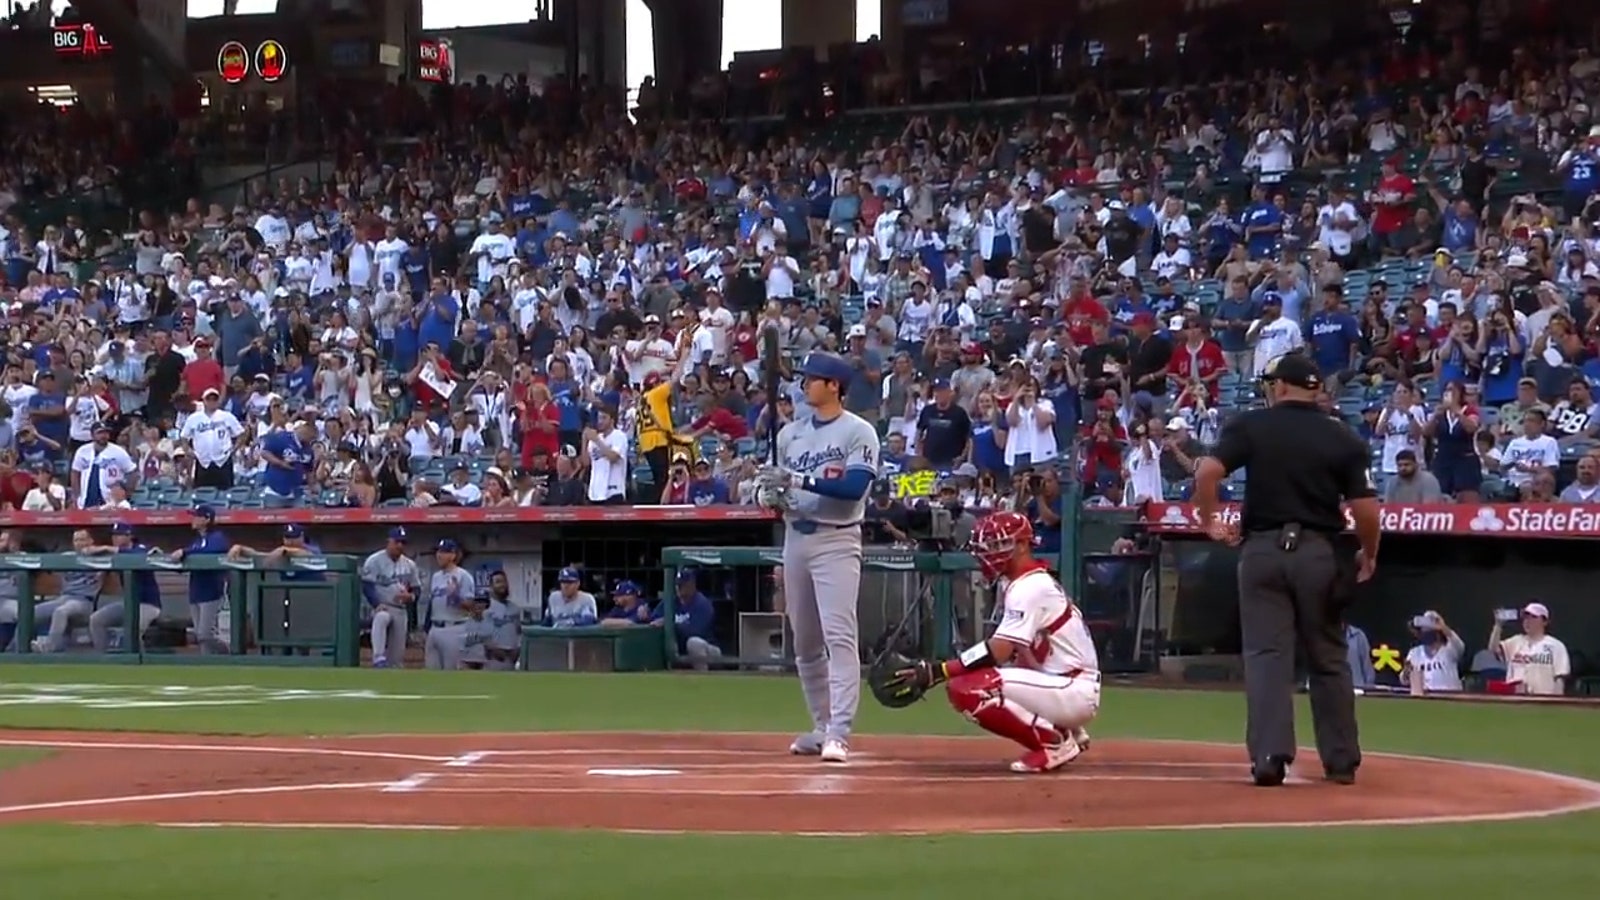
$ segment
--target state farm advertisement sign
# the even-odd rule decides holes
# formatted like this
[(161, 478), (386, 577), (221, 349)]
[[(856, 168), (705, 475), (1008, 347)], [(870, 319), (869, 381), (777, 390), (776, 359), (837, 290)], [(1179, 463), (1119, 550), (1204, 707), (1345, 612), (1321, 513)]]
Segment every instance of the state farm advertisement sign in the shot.
[[(1386, 504), (1381, 507), (1380, 522), (1384, 532), (1404, 534), (1453, 534), (1477, 537), (1511, 537), (1569, 539), (1600, 538), (1600, 506), (1561, 504)], [(1195, 507), (1191, 504), (1151, 503), (1146, 508), (1146, 521), (1151, 531), (1175, 534), (1200, 533), (1201, 527)], [(1240, 506), (1229, 503), (1219, 510), (1219, 517), (1228, 524), (1239, 524)]]

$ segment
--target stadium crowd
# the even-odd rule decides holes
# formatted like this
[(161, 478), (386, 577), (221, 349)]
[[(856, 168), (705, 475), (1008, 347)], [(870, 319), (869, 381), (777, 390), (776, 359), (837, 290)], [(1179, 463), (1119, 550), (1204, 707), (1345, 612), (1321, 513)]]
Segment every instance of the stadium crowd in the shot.
[(319, 183), (259, 185), (232, 208), (187, 198), (141, 212), (126, 233), (29, 215), (41, 201), (115, 180), (110, 165), (52, 109), (18, 111), (24, 137), (0, 167), (4, 375), (0, 391), (0, 509), (334, 506), (750, 503), (768, 420), (807, 415), (792, 381), (771, 399), (760, 388), (759, 331), (776, 326), (785, 367), (816, 348), (842, 353), (858, 368), (846, 404), (886, 434), (880, 507), (930, 495), (974, 509), (1022, 507), (1048, 520), (1076, 480), (1089, 504), (1184, 498), (1191, 468), (1233, 411), (1257, 401), (1256, 378), (1283, 352), (1309, 353), (1325, 373), (1327, 407), (1372, 441), (1374, 475), (1392, 502), (1510, 499), (1600, 504), (1600, 236), (1599, 62), (1559, 40), (1500, 47), (1413, 43), (1184, 90), (1111, 93), (1086, 80), (1073, 95), (1025, 104), (850, 113), (811, 122), (630, 123), (616, 97), (503, 81), (417, 93), (403, 87), (369, 105), (341, 110), (336, 171)]

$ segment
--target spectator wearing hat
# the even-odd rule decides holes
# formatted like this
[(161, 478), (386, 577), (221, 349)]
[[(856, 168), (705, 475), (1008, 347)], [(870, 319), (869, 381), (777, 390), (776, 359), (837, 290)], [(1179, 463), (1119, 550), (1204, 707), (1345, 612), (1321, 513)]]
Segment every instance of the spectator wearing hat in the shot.
[(932, 382), (933, 401), (922, 408), (916, 419), (916, 446), (919, 453), (936, 469), (949, 469), (970, 458), (973, 426), (967, 411), (954, 402), (954, 391), (949, 379), (939, 378)]
[(1182, 416), (1173, 416), (1165, 425), (1160, 441), (1160, 471), (1162, 479), (1167, 483), (1174, 484), (1188, 480), (1192, 477), (1196, 461), (1205, 454), (1205, 446), (1194, 436), (1188, 420)]
[(187, 445), (193, 457), (194, 467), (192, 482), (193, 487), (208, 487), (224, 490), (232, 487), (234, 482), (233, 456), (239, 439), (246, 431), (234, 415), (221, 407), (221, 388), (206, 388), (202, 396), (201, 408), (186, 415), (181, 422), (180, 437)]
[[(142, 645), (142, 636), (162, 613), (160, 588), (153, 570), (121, 572), (122, 579), (131, 579), (131, 589), (138, 605), (138, 624), (124, 644), (125, 651), (134, 652)], [(111, 544), (92, 546), (80, 552), (86, 555), (123, 555), (134, 558), (145, 558), (159, 551), (138, 540), (131, 525), (125, 522), (115, 522), (111, 529)], [(92, 644), (96, 652), (109, 652), (111, 648), (111, 629), (124, 627), (124, 604), (120, 602), (108, 602), (89, 616), (88, 625)]]
[(144, 360), (144, 369), (147, 374), (148, 400), (145, 408), (147, 418), (153, 421), (164, 415), (177, 411), (182, 422), (189, 410), (176, 410), (176, 397), (183, 388), (183, 374), (188, 360), (173, 346), (170, 331), (160, 330), (151, 335), (152, 351)]
[(844, 405), (846, 409), (874, 423), (879, 422), (882, 397), (881, 382), (883, 375), (883, 357), (879, 348), (868, 345), (868, 329), (866, 325), (858, 322), (846, 331), (846, 347), (842, 356), (856, 372), (845, 392)]
[(38, 435), (58, 446), (50, 457), (60, 459), (61, 450), (70, 446), (70, 417), (65, 390), (54, 371), (46, 369), (36, 373), (34, 380), (35, 392), (26, 400), (27, 420)]
[[(189, 573), (188, 598), (196, 641), (202, 653), (227, 652), (227, 645), (219, 636), (220, 607), (227, 595), (227, 577), (224, 571), (193, 571)], [(175, 551), (172, 558), (178, 562), (195, 555), (226, 555), (233, 545), (215, 526), (216, 512), (211, 506), (202, 504), (194, 507), (190, 514), (194, 537), (188, 545)]]
[(1465, 647), (1464, 642), (1439, 613), (1430, 610), (1411, 619), (1408, 626), (1418, 642), (1406, 653), (1400, 682), (1410, 686), (1412, 693), (1458, 692), (1463, 689), (1460, 673), (1461, 662)]
[(1159, 414), (1165, 410), (1168, 390), (1168, 376), (1172, 362), (1173, 346), (1171, 339), (1156, 330), (1156, 319), (1152, 313), (1143, 312), (1134, 316), (1127, 339), (1129, 359), (1127, 374), (1128, 390), (1136, 394), (1149, 396), (1153, 400), (1152, 411)]
[(112, 442), (113, 425), (103, 421), (92, 425), (92, 441), (79, 447), (70, 463), (70, 476), (73, 499), (80, 509), (95, 509), (106, 505), (114, 486), (120, 486), (129, 491), (138, 483), (138, 468), (125, 448)]
[(303, 418), (290, 429), (270, 432), (259, 442), (259, 454), (266, 467), (262, 477), (262, 492), (264, 500), (281, 505), (293, 501), (309, 486), (316, 462), (314, 446), (317, 428), (310, 418)]
[(714, 473), (711, 463), (703, 457), (696, 460), (691, 468), (691, 478), (688, 488), (688, 502), (696, 506), (724, 505), (732, 502), (730, 489), (725, 481)]
[(582, 589), (580, 570), (571, 566), (560, 569), (557, 577), (558, 587), (547, 595), (542, 621), (544, 627), (565, 628), (591, 627), (598, 622), (598, 609), (596, 600), (592, 593)]
[(1548, 633), (1549, 610), (1545, 604), (1535, 601), (1527, 604), (1520, 611), (1522, 633), (1502, 638), (1504, 621), (1498, 612), (1487, 642), (1490, 652), (1506, 666), (1505, 680), (1518, 694), (1540, 696), (1564, 696), (1571, 674), (1571, 663), (1567, 648), (1561, 641)]
[(479, 594), (473, 574), (460, 565), (462, 555), (460, 546), (453, 539), (443, 539), (435, 547), (436, 569), (430, 579), (429, 586), (425, 651), (426, 667), (430, 669), (453, 670), (460, 667), (461, 657), (466, 647), (467, 630), (477, 606)]
[(212, 345), (209, 339), (202, 337), (195, 340), (192, 349), (196, 357), (185, 365), (182, 377), (182, 383), (186, 394), (191, 397), (197, 396), (204, 397), (208, 391), (216, 390), (220, 397), (226, 386), (227, 378), (221, 365), (212, 355)]
[(55, 479), (54, 465), (45, 461), (32, 465), (33, 486), (26, 494), (19, 509), (26, 512), (59, 512), (70, 508), (67, 489)]
[(471, 471), (465, 463), (459, 463), (450, 470), (447, 482), (441, 486), (438, 496), (439, 502), (467, 507), (479, 505), (482, 499), (481, 487), (471, 481)]
[(405, 553), (410, 534), (402, 527), (395, 527), (389, 531), (385, 547), (365, 558), (359, 571), (362, 593), (371, 616), (370, 630), (373, 668), (385, 668), (391, 665), (390, 653), (403, 654), (409, 626), (409, 609), (421, 595), (422, 587), (417, 564)]
[(1253, 370), (1251, 377), (1259, 379), (1273, 361), (1303, 346), (1304, 341), (1299, 323), (1285, 315), (1283, 299), (1277, 292), (1268, 292), (1261, 297), (1261, 316), (1248, 327), (1245, 338), (1253, 347)]

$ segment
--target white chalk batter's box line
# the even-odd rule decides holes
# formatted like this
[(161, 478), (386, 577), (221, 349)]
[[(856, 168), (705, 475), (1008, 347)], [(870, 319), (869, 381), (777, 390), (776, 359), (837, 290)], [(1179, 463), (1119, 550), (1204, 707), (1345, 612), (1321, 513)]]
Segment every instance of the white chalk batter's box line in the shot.
[(444, 761), (440, 764), (445, 768), (434, 771), (426, 771), (414, 773), (381, 788), (382, 792), (397, 793), (419, 791), (435, 779), (472, 766), (490, 754), (492, 751), (470, 751)]
[[(1074, 831), (1115, 832), (1241, 830), (1264, 828), (1342, 828), (1506, 822), (1551, 818), (1600, 809), (1600, 782), (1554, 773), (1499, 764), (1376, 751), (1370, 757), (1530, 777), (1571, 789), (1573, 801), (1546, 808), (1524, 808), (1516, 811), (1360, 819), (1319, 818), (1300, 821), (1247, 821), (1136, 825), (1078, 829), (1054, 827), (981, 829), (962, 833), (1009, 834), (1055, 834)], [(465, 759), (476, 754), (523, 755), (579, 754), (589, 756), (613, 756), (627, 754), (772, 755), (768, 750), (733, 751), (570, 748), (559, 750), (480, 751), (453, 756), (372, 751), (324, 747), (97, 740), (34, 737), (30, 738), (0, 738), (0, 746), (133, 750), (322, 755), (413, 761), (436, 765), (454, 762), (457, 769), (482, 765), (482, 759)], [(104, 796), (0, 806), (0, 817), (8, 814), (153, 804), (209, 798), (349, 792), (374, 792), (395, 786), (393, 781), (274, 785)], [(420, 823), (303, 822), (194, 821), (161, 823), (164, 827), (368, 830), (468, 830), (485, 826)], [(904, 830), (791, 832), (632, 828), (607, 830), (617, 833), (653, 835), (763, 835), (789, 837), (854, 837), (874, 835), (920, 836), (952, 833), (947, 831)], [(1236, 749), (1232, 744), (1198, 741), (1146, 739), (1145, 744), (1182, 748)], [(1050, 779), (1115, 780), (1117, 776), (1057, 774)], [(594, 787), (533, 790), (528, 793), (594, 793)], [(787, 741), (786, 735), (739, 732), (738, 736)], [(421, 742), (439, 738), (438, 734), (389, 735)], [(613, 733), (565, 733), (561, 737), (616, 737)], [(459, 735), (490, 740), (527, 734), (496, 734)], [(822, 773), (811, 783), (819, 788), (835, 783)], [(80, 824), (119, 828), (123, 823), (90, 822)], [(985, 738), (942, 738), (962, 744)], [(754, 791), (749, 796), (774, 797), (773, 791)], [(508, 793), (503, 789), (488, 789), (484, 793)], [(650, 737), (678, 735), (650, 733)], [(955, 780), (972, 781), (972, 775)]]
[[(686, 773), (703, 771), (796, 772), (814, 772), (823, 766), (815, 757), (791, 759), (778, 756), (763, 762), (695, 763), (672, 762), (650, 763), (631, 763), (626, 766), (607, 766), (611, 768), (668, 769)], [(1003, 762), (1003, 756), (997, 754), (994, 761), (970, 760), (959, 761), (862, 759), (852, 756), (849, 763), (838, 767), (840, 771), (863, 769), (888, 769), (912, 772), (935, 769), (944, 774), (971, 769), (976, 772)], [(1217, 770), (1237, 774), (1241, 767), (1237, 762), (1094, 761), (1086, 758), (1073, 762), (1073, 769), (1118, 770), (1154, 769), (1159, 770)], [(548, 774), (602, 774), (593, 763), (495, 763), (485, 759), (471, 763), (472, 773), (489, 772)]]

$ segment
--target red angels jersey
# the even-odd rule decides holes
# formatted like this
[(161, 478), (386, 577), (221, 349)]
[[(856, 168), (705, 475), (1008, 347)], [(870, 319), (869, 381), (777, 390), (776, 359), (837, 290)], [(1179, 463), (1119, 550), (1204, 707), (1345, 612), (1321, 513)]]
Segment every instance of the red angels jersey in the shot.
[(1099, 671), (1097, 652), (1085, 623), (1061, 585), (1045, 569), (1040, 568), (1019, 576), (1006, 586), (1003, 593), (1004, 613), (993, 638), (1024, 646), (1031, 651), (1033, 667), (1048, 674), (1067, 675)]

